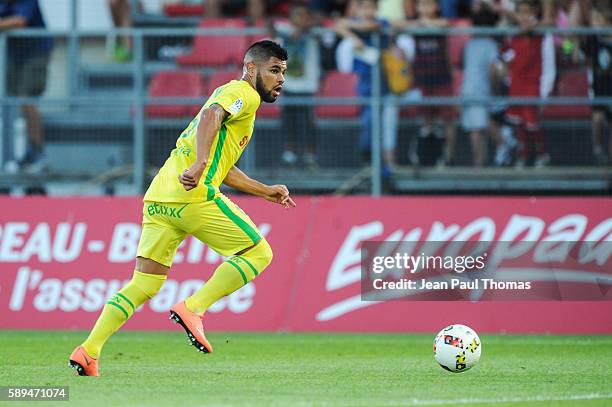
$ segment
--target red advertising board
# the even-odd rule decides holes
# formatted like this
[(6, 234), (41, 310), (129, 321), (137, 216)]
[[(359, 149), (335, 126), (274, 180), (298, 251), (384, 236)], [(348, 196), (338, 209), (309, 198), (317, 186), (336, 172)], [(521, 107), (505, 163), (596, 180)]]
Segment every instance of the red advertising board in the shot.
[[(256, 198), (235, 197), (235, 201), (246, 211), (267, 237), (274, 251), (273, 264), (256, 280), (213, 306), (204, 320), (208, 330), (433, 332), (450, 323), (464, 323), (479, 331), (488, 332), (612, 333), (612, 301), (362, 301), (360, 294), (360, 248), (363, 241), (400, 241), (405, 240), (438, 241), (479, 239), (491, 242), (490, 252), (498, 256), (506, 256), (513, 250), (502, 242), (525, 241), (533, 254), (533, 261), (575, 277), (581, 273), (598, 272), (602, 274), (601, 284), (589, 288), (602, 290), (602, 298), (610, 299), (611, 256), (610, 245), (599, 245), (578, 260), (572, 254), (587, 242), (612, 242), (612, 200), (603, 198), (514, 198), (400, 197), (396, 198), (344, 197), (297, 197), (298, 208), (287, 210)], [(131, 277), (139, 235), (142, 204), (138, 198), (0, 198), (0, 329), (89, 329), (106, 301)], [(142, 307), (126, 325), (127, 329), (171, 329), (166, 313), (171, 305), (197, 290), (223, 258), (190, 236), (180, 247), (168, 280), (158, 295)], [(567, 251), (547, 246), (547, 242), (568, 241)], [(550, 259), (542, 260), (542, 253), (555, 253), (554, 265)]]

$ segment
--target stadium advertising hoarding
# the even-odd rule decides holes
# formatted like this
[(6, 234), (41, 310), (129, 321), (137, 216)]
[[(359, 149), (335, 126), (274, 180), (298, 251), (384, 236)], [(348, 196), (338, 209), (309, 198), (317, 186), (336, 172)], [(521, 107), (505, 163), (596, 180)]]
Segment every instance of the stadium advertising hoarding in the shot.
[[(274, 262), (258, 279), (213, 306), (205, 318), (206, 329), (242, 331), (356, 331), (429, 332), (458, 319), (483, 332), (612, 333), (611, 279), (612, 275), (612, 221), (609, 198), (491, 198), (417, 197), (385, 198), (355, 197), (297, 197), (298, 207), (290, 212), (256, 198), (235, 197), (235, 201), (248, 213), (274, 248)], [(130, 279), (140, 231), (142, 204), (138, 198), (2, 198), (0, 206), (0, 329), (90, 329), (105, 301)], [(517, 272), (539, 288), (538, 274), (547, 271), (557, 279), (546, 282), (546, 294), (495, 291), (496, 295), (470, 286), (459, 296), (441, 298), (422, 293), (415, 295), (399, 295), (404, 302), (362, 297), (364, 281), (371, 277), (363, 274), (362, 257), (363, 242), (386, 242), (393, 252), (401, 242), (419, 242), (412, 249), (412, 255), (444, 255), (451, 240), (486, 242), (486, 247), (477, 253), (495, 257), (498, 263)], [(166, 313), (171, 305), (195, 291), (223, 259), (191, 236), (180, 247), (167, 283), (153, 300), (143, 306), (127, 324), (126, 329), (171, 329)]]

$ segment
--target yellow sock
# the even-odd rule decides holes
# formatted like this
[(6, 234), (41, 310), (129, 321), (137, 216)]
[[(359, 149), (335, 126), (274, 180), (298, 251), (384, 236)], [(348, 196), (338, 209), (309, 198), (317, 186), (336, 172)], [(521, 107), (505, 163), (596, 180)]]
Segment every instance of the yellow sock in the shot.
[(199, 315), (203, 315), (210, 306), (221, 298), (230, 294), (245, 285), (252, 280), (264, 270), (270, 263), (272, 259), (272, 251), (269, 244), (265, 239), (261, 239), (258, 244), (243, 254), (234, 256), (229, 258), (217, 268), (211, 278), (195, 293), (186, 300), (186, 307), (193, 312)]
[(154, 296), (161, 288), (167, 277), (162, 275), (147, 274), (135, 270), (132, 280), (116, 294), (108, 300), (101, 313), (89, 336), (82, 345), (89, 355), (94, 358), (98, 358), (103, 346), (110, 336), (115, 332), (132, 316), (136, 309)]

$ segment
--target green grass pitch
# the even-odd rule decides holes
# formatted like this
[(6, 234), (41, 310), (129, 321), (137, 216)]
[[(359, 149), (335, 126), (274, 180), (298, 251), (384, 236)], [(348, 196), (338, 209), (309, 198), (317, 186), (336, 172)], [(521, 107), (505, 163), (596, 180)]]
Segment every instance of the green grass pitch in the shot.
[[(183, 330), (171, 332), (118, 332), (107, 344), (101, 357), (101, 378), (76, 377), (68, 365), (68, 357), (73, 348), (85, 338), (86, 332), (0, 331), (0, 386), (25, 386), (62, 385), (70, 387), (70, 402), (47, 402), (43, 405), (102, 406), (158, 406), (396, 406), (455, 405), (612, 406), (612, 336), (525, 336), (481, 335), (483, 350), (481, 361), (474, 369), (460, 374), (449, 373), (437, 366), (432, 355), (433, 335), (397, 334), (309, 334), (287, 333), (277, 334), (213, 333), (208, 335), (216, 351), (210, 355), (201, 354), (188, 344)], [(25, 402), (0, 402), (5, 405), (25, 405)], [(40, 407), (40, 401), (28, 403)]]

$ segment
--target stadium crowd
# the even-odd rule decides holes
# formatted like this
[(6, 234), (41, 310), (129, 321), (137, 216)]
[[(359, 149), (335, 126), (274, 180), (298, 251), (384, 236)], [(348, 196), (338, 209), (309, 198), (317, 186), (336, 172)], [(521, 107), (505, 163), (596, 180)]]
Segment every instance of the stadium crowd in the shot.
[[(612, 40), (611, 36), (544, 35), (533, 31), (540, 27), (611, 27), (612, 12), (609, 0), (322, 0), (296, 1), (264, 0), (107, 0), (117, 27), (139, 26), (138, 15), (156, 13), (168, 19), (189, 16), (206, 21), (241, 21), (240, 27), (254, 26), (266, 29), (265, 36), (277, 39), (289, 50), (290, 57), (284, 93), (291, 96), (325, 95), (325, 78), (331, 71), (353, 76), (354, 95), (367, 97), (372, 94), (372, 67), (381, 61), (381, 96), (395, 95), (410, 100), (425, 100), (429, 97), (446, 96), (478, 97), (489, 96), (510, 96), (515, 97), (580, 96), (572, 93), (577, 72), (584, 77), (588, 70), (590, 94), (600, 97), (612, 97)], [(458, 129), (469, 135), (473, 165), (526, 166), (544, 167), (552, 163), (541, 122), (546, 117), (563, 117), (563, 107), (512, 106), (471, 102), (460, 106), (427, 106), (403, 108), (387, 98), (381, 109), (384, 176), (392, 175), (398, 154), (408, 154), (412, 164), (454, 166)], [(281, 161), (289, 167), (301, 163), (314, 170), (317, 166), (316, 146), (312, 137), (314, 107), (286, 105), (280, 114), (282, 125), (289, 129)], [(592, 164), (607, 165), (612, 154), (610, 139), (611, 105), (595, 105), (585, 118), (591, 120)], [(0, 7), (0, 28), (41, 27), (40, 16), (34, 11), (37, 0), (14, 0)], [(410, 29), (468, 27), (519, 27), (519, 34), (512, 36), (441, 34), (412, 35)], [(370, 161), (372, 109), (363, 105), (358, 113), (361, 124), (359, 147), (365, 163)], [(402, 117), (421, 118), (418, 137), (411, 137), (409, 151), (395, 151)], [(41, 156), (43, 136), (36, 130), (41, 126), (27, 109), (23, 111), (28, 123), (33, 154), (23, 158), (29, 165)], [(129, 61), (132, 57), (132, 43), (129, 37), (119, 37), (114, 48), (115, 61)], [(9, 57), (10, 72), (25, 72), (32, 68), (20, 60)], [(24, 18), (19, 25), (5, 25), (16, 13)], [(19, 89), (23, 95), (40, 95), (40, 89)], [(197, 59), (182, 56), (185, 65), (198, 65)], [(313, 27), (330, 28), (324, 34), (312, 35)], [(42, 58), (30, 59), (40, 67)], [(30, 8), (19, 9), (19, 4), (29, 4)]]

